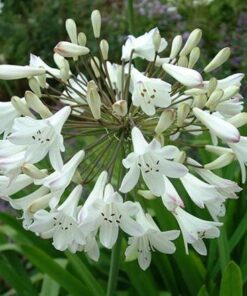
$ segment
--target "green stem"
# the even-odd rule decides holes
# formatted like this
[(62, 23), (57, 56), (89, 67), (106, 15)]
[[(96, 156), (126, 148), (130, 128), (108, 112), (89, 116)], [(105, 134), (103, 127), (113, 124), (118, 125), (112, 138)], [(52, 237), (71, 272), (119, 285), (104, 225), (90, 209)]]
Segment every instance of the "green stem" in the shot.
[(128, 18), (129, 30), (130, 34), (135, 35), (135, 28), (134, 19), (134, 15), (133, 0), (128, 0)]
[(116, 291), (118, 275), (120, 262), (121, 243), (122, 239), (121, 238), (121, 234), (120, 232), (116, 243), (112, 250), (110, 267), (109, 274), (107, 290), (107, 292), (106, 296), (114, 296)]

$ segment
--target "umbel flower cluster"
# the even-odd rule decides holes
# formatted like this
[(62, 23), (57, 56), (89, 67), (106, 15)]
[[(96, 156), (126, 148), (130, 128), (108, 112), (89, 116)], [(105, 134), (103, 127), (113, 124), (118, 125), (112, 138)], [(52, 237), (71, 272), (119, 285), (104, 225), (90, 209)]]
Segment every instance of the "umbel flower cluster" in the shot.
[[(129, 36), (122, 48), (121, 60), (118, 65), (109, 61), (109, 43), (101, 37), (101, 14), (96, 9), (91, 16), (95, 46), (92, 50), (88, 48), (86, 34), (78, 31), (75, 23), (71, 18), (65, 22), (69, 41), (60, 41), (54, 48), (54, 61), (57, 67), (50, 67), (39, 57), (32, 54), (28, 66), (0, 65), (0, 79), (9, 80), (27, 78), (30, 89), (26, 91), (23, 98), (13, 96), (10, 102), (0, 102), (0, 110), (2, 139), (0, 143), (0, 187), (1, 197), (10, 203), (12, 207), (22, 212), (23, 227), (46, 239), (51, 239), (55, 248), (62, 251), (68, 249), (72, 252), (83, 251), (96, 262), (100, 255), (100, 246), (111, 249), (117, 241), (120, 231), (128, 235), (128, 246), (125, 252), (126, 260), (138, 259), (139, 266), (145, 270), (151, 263), (151, 254), (154, 250), (167, 254), (175, 253), (174, 241), (181, 233), (187, 254), (190, 245), (201, 255), (207, 255), (204, 239), (219, 238), (221, 223), (218, 218), (225, 214), (225, 200), (236, 199), (241, 188), (234, 182), (216, 175), (213, 171), (238, 160), (241, 169), (242, 181), (246, 181), (247, 138), (240, 135), (238, 128), (247, 123), (247, 114), (242, 112), (243, 104), (239, 91), (243, 74), (239, 73), (220, 79), (213, 77), (204, 81), (203, 76), (209, 77), (211, 72), (222, 65), (230, 57), (230, 48), (223, 48), (201, 72), (193, 69), (199, 60), (200, 54), (199, 44), (202, 33), (200, 29), (195, 29), (184, 44), (180, 35), (176, 36), (169, 46), (156, 27), (140, 37)], [(150, 210), (150, 199), (161, 198), (164, 207), (174, 216), (180, 229), (165, 231), (156, 224), (154, 211)], [(181, 183), (193, 203), (200, 208), (206, 208), (212, 219), (204, 220), (189, 213), (183, 199), (184, 192), (178, 192), (174, 182)], [(204, 164), (198, 157), (200, 148), (213, 155), (214, 161)], [(24, 196), (16, 198), (16, 193), (21, 191)]]

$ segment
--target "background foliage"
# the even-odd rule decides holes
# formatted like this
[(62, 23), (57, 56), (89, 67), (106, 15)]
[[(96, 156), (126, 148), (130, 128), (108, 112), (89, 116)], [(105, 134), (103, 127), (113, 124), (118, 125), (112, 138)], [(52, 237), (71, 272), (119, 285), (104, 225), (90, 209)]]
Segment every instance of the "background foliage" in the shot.
[[(238, 200), (228, 201), (226, 215), (219, 240), (208, 241), (208, 257), (198, 256), (192, 249), (187, 257), (184, 251), (181, 237), (177, 242), (177, 252), (173, 255), (153, 254), (152, 266), (145, 272), (141, 271), (136, 262), (124, 263), (124, 256), (121, 257), (119, 278), (117, 295), (157, 295), (161, 296), (176, 295), (207, 295), (234, 296), (247, 295), (247, 197), (247, 185), (245, 184)], [(87, 295), (105, 295), (110, 261), (110, 252), (103, 250), (98, 264), (92, 262), (82, 253), (75, 254), (57, 252), (48, 241), (41, 240), (33, 234), (24, 230), (15, 216), (5, 205), (1, 203), (0, 224), (0, 294), (5, 296), (10, 295), (26, 296)], [(92, 9), (97, 8), (101, 10), (103, 17), (103, 36), (110, 41), (112, 61), (117, 61), (120, 55), (121, 43), (128, 34), (127, 6), (125, 1), (55, 0), (5, 0), (3, 9), (0, 15), (0, 63), (27, 64), (30, 52), (39, 55), (46, 61), (52, 63), (52, 50), (57, 41), (67, 39), (63, 23), (69, 16), (75, 19), (80, 30), (86, 33), (91, 44), (90, 14)], [(162, 34), (169, 42), (175, 34), (182, 34), (186, 38), (190, 30), (199, 27), (203, 29), (202, 54), (202, 66), (224, 46), (231, 46), (233, 52), (230, 62), (224, 66), (220, 73), (215, 74), (219, 79), (233, 72), (247, 72), (247, 5), (241, 0), (216, 0), (209, 6), (193, 6), (191, 0), (173, 1), (173, 5), (160, 0), (146, 1), (134, 1), (135, 9), (135, 31), (137, 35), (155, 26), (159, 27)], [(175, 221), (165, 210), (160, 200), (149, 201), (150, 208), (155, 210), (155, 217), (163, 230), (178, 228)], [(26, 86), (25, 81), (10, 82), (0, 82), (0, 100), (8, 100), (14, 93), (22, 97)], [(224, 177), (240, 182), (238, 167), (233, 164), (224, 172)], [(186, 205), (192, 213), (206, 219), (208, 215), (197, 208), (187, 199)], [(210, 161), (202, 150), (199, 157), (206, 162)], [(242, 92), (246, 96), (247, 89), (245, 81)], [(121, 248), (125, 249), (127, 243), (124, 239)], [(171, 8), (174, 4), (178, 8), (175, 11)], [(246, 130), (242, 130), (243, 135), (247, 135)]]

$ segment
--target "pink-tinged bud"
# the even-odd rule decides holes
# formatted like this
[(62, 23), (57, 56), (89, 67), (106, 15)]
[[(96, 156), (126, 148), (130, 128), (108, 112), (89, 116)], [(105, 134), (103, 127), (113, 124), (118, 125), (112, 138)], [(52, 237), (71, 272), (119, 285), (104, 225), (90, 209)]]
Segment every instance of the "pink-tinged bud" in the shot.
[(195, 71), (195, 70), (169, 64), (163, 64), (163, 69), (171, 76), (179, 82), (184, 85), (189, 87), (193, 87), (202, 85), (203, 81), (201, 76), (199, 72)]
[(85, 55), (89, 53), (89, 49), (86, 47), (75, 44), (68, 42), (64, 41), (62, 41), (58, 43), (54, 49), (54, 53), (55, 52), (64, 57), (69, 58), (77, 58), (78, 56)]
[(6, 65), (5, 65), (0, 65), (0, 79), (5, 80), (12, 80), (26, 78), (41, 75), (46, 73), (44, 72), (46, 72), (44, 68), (38, 68), (27, 66)]
[(200, 121), (216, 136), (227, 142), (236, 143), (240, 141), (240, 134), (238, 130), (238, 129), (228, 122), (214, 115), (212, 115), (207, 112), (195, 107), (194, 109), (193, 107), (193, 111), (198, 120)]

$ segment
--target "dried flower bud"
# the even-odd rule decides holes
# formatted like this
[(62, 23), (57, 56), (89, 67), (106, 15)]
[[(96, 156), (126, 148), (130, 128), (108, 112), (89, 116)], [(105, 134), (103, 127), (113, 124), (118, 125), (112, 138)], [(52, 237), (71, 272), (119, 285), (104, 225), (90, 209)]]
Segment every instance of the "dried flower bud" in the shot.
[(163, 111), (160, 117), (157, 125), (155, 129), (156, 134), (160, 134), (169, 128), (174, 121), (176, 117), (176, 113), (175, 110), (171, 109), (169, 109), (164, 111)]
[(199, 47), (194, 47), (190, 53), (189, 59), (188, 68), (193, 68), (199, 59), (200, 55), (200, 51)]
[(181, 35), (177, 35), (173, 40), (171, 49), (170, 58), (170, 59), (174, 59), (178, 54), (182, 46), (182, 37)]
[(22, 115), (24, 116), (28, 116), (34, 118), (33, 114), (30, 111), (27, 106), (19, 97), (15, 96), (14, 95), (11, 99), (11, 103), (16, 110)]
[(0, 79), (5, 80), (13, 80), (18, 79), (27, 78), (40, 75), (47, 73), (46, 72), (44, 68), (38, 68), (27, 66), (6, 65), (5, 65), (0, 65)]
[(99, 94), (97, 90), (97, 87), (94, 81), (89, 81), (87, 85), (87, 101), (94, 118), (98, 120), (101, 118), (101, 99)]
[(190, 53), (192, 49), (198, 45), (200, 41), (202, 36), (202, 32), (201, 29), (194, 29), (190, 34), (183, 48), (180, 53), (180, 56), (186, 55)]
[(108, 42), (104, 39), (102, 41), (101, 39), (100, 46), (100, 47), (103, 59), (106, 60), (108, 59), (109, 46)]
[(125, 100), (120, 100), (116, 102), (112, 105), (113, 110), (117, 115), (122, 116), (122, 117), (126, 115), (128, 111), (127, 101)]
[(219, 52), (218, 53), (210, 63), (204, 68), (204, 72), (207, 73), (212, 71), (219, 67), (229, 59), (231, 52), (230, 48), (229, 47), (225, 47), (227, 48), (224, 48)]
[(77, 44), (77, 29), (75, 21), (72, 19), (67, 19), (65, 23), (66, 30), (72, 43)]
[(52, 114), (50, 111), (42, 102), (38, 97), (38, 96), (33, 93), (30, 91), (26, 91), (25, 94), (25, 99), (27, 103), (27, 106), (39, 114), (42, 118), (46, 118), (52, 116)]
[(95, 38), (99, 38), (100, 37), (101, 25), (101, 15), (99, 11), (100, 10), (94, 10), (91, 15), (91, 20), (94, 34)]
[(80, 32), (78, 35), (78, 44), (81, 46), (86, 46), (87, 40), (87, 38), (84, 32)]
[(64, 41), (62, 41), (58, 43), (54, 49), (55, 52), (64, 57), (69, 58), (77, 58), (78, 56), (85, 55), (89, 53), (89, 49), (87, 47), (83, 46)]

